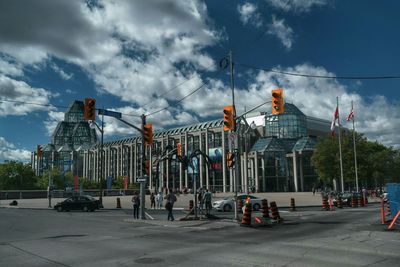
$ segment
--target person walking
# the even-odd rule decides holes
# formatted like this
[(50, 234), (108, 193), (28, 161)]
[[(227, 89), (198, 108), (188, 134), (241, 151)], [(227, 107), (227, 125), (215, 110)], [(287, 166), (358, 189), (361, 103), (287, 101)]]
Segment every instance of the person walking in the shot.
[(212, 200), (212, 196), (208, 189), (206, 189), (206, 191), (203, 196), (203, 200), (205, 204), (206, 216), (210, 215), (211, 210), (212, 206), (211, 204)]
[(158, 192), (158, 194), (156, 196), (156, 205), (157, 209), (161, 209), (163, 205), (163, 196), (162, 192)]
[(198, 203), (199, 207), (197, 208), (199, 208), (199, 212), (202, 213), (203, 209), (203, 193), (201, 189), (200, 190), (198, 194)]
[(166, 210), (168, 211), (168, 215), (167, 220), (169, 220), (174, 221), (173, 210), (174, 203), (178, 200), (177, 199), (172, 189), (169, 189), (169, 194), (166, 195), (165, 198), (167, 202), (166, 203)]
[(155, 196), (153, 192), (152, 192), (150, 196), (151, 208), (155, 209), (156, 205), (155, 200)]
[(140, 199), (138, 194), (135, 190), (133, 197), (132, 196), (133, 209), (133, 213), (134, 219), (139, 219), (139, 215)]

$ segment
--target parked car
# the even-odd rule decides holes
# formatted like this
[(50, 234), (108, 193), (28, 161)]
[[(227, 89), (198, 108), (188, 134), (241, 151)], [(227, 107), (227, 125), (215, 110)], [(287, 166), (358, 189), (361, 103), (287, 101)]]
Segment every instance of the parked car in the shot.
[[(227, 212), (233, 210), (235, 206), (235, 199), (234, 195), (229, 197), (225, 197), (224, 199), (214, 201), (212, 205), (215, 210)], [(245, 203), (247, 197), (250, 197), (250, 201), (253, 210), (259, 210), (261, 207), (262, 199), (256, 197), (252, 195), (240, 194), (242, 195), (238, 195), (238, 199), (241, 199), (243, 204)]]
[(67, 199), (61, 202), (57, 203), (53, 208), (59, 212), (64, 211), (74, 210), (93, 211), (100, 208), (101, 206), (100, 201), (88, 195), (83, 195), (79, 196), (74, 196)]

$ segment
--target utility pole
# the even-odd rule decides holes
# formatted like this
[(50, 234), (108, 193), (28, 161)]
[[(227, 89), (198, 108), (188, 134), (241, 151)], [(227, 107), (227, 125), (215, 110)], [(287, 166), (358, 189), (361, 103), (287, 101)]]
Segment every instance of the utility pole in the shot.
[[(239, 166), (240, 162), (239, 153), (238, 149), (240, 146), (239, 142), (240, 138), (239, 138), (236, 125), (236, 121), (234, 120), (234, 130), (232, 131), (236, 132), (237, 143), (236, 141), (236, 143), (238, 147), (234, 148), (235, 160), (236, 160), (235, 167), (234, 181), (235, 189), (235, 212), (234, 219), (237, 220), (238, 218), (237, 206), (238, 186), (238, 182), (240, 174), (240, 170)], [(230, 73), (230, 82), (232, 94), (232, 103), (234, 115), (234, 119), (235, 117), (236, 119), (235, 95), (234, 97), (234, 73), (233, 58), (232, 51), (229, 52)]]
[[(142, 169), (142, 178), (145, 178), (146, 176), (146, 171), (145, 167), (146, 155), (145, 136), (145, 132), (144, 129), (146, 122), (146, 117), (143, 113), (141, 117), (142, 121), (142, 165), (141, 163)], [(140, 198), (141, 196), (140, 203), (140, 209), (141, 219), (143, 220), (147, 219), (145, 217), (145, 186), (146, 182), (140, 182)]]
[(100, 177), (100, 196), (99, 201), (100, 199), (100, 205), (103, 206), (102, 198), (103, 192), (102, 183), (103, 185), (103, 145), (104, 127), (104, 114), (102, 115), (102, 119), (101, 134), (101, 140), (100, 157), (100, 169), (99, 173)]

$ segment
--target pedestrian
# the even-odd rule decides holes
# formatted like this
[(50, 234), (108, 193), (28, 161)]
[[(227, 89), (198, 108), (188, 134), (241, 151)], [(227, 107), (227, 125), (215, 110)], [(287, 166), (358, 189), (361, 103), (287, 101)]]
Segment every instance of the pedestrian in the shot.
[(139, 219), (139, 214), (140, 200), (139, 196), (137, 192), (138, 191), (135, 191), (133, 197), (132, 196), (133, 209), (133, 213), (134, 219)]
[(316, 192), (315, 187), (314, 185), (312, 188), (312, 192), (314, 196), (315, 194), (315, 190)]
[(201, 189), (200, 188), (197, 198), (198, 198), (199, 208), (199, 212), (202, 213), (203, 209), (203, 203), (204, 205), (203, 198), (203, 193)]
[(156, 205), (157, 209), (161, 209), (163, 205), (163, 195), (161, 190), (160, 193), (159, 191), (156, 197)]
[(155, 209), (156, 204), (155, 203), (155, 196), (153, 192), (152, 192), (150, 196), (151, 208)]
[(173, 210), (174, 203), (178, 200), (177, 199), (172, 189), (169, 189), (169, 194), (166, 195), (165, 198), (167, 202), (166, 203), (166, 207), (165, 207), (168, 212), (168, 215), (167, 220), (169, 220), (174, 221)]
[(212, 196), (208, 189), (206, 189), (206, 191), (203, 196), (203, 200), (205, 204), (206, 214), (206, 215), (210, 215), (211, 210), (212, 206), (211, 204), (212, 200)]

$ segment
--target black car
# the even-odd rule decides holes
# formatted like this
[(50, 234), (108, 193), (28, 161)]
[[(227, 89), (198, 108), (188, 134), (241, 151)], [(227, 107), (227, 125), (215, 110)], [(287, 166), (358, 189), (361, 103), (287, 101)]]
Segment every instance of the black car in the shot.
[(74, 210), (93, 211), (100, 208), (100, 201), (96, 199), (91, 196), (85, 195), (81, 195), (83, 196), (74, 196), (67, 199), (62, 202), (57, 203), (54, 207), (58, 212), (64, 211)]

